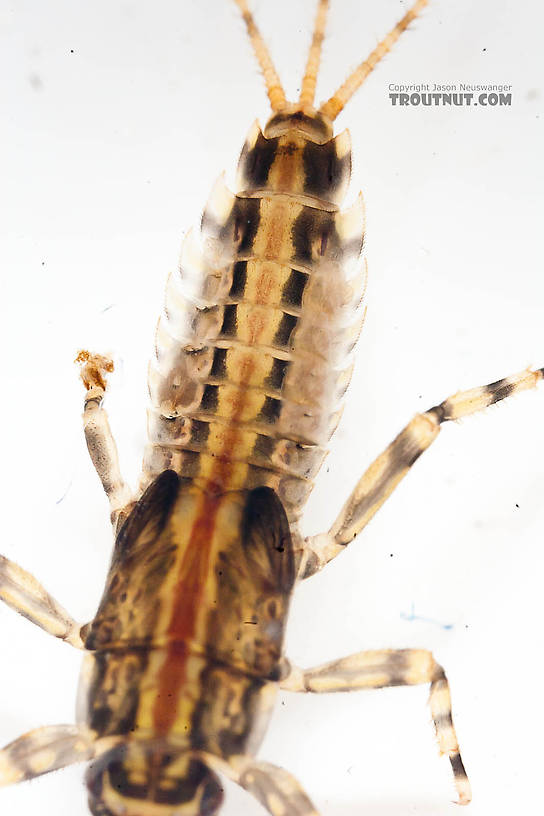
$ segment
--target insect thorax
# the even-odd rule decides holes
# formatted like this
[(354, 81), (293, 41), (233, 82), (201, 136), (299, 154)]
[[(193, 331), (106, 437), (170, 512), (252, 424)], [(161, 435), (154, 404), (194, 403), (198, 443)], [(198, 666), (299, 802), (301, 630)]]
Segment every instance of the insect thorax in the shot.
[[(78, 705), (78, 720), (99, 738), (114, 742), (115, 751), (99, 761), (89, 776), (94, 814), (123, 814), (122, 805), (140, 798), (151, 791), (158, 806), (171, 788), (170, 805), (195, 799), (197, 787), (204, 802), (212, 801), (213, 779), (189, 758), (199, 751), (228, 760), (231, 756), (253, 755), (258, 749), (271, 713), (281, 669), (282, 645), (289, 601), (295, 579), (294, 555), (286, 515), (277, 497), (267, 487), (247, 492), (207, 496), (190, 481), (170, 471), (163, 473), (144, 494), (118, 535), (104, 594), (95, 619), (85, 630), (85, 646), (92, 650), (84, 665)], [(151, 809), (148, 816), (171, 816), (171, 811)], [(189, 816), (200, 816), (214, 810), (189, 810)]]

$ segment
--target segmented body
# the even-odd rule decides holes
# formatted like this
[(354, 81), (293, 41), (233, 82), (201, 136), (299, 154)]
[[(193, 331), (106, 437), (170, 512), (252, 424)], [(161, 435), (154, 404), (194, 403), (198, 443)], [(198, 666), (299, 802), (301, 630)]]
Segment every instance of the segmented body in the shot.
[(122, 737), (121, 751), (117, 745), (88, 771), (89, 803), (93, 814), (118, 814), (135, 799), (148, 814), (171, 816), (173, 806), (192, 801), (202, 814), (214, 812), (221, 800), (221, 788), (214, 774), (195, 758), (194, 751), (203, 751), (223, 760), (256, 753), (271, 711), (281, 670), (282, 642), (289, 599), (295, 579), (294, 561), (287, 520), (276, 497), (268, 490), (211, 495), (168, 470), (160, 475), (134, 510), (117, 539), (111, 569), (98, 613), (84, 633), (84, 643), (93, 653), (87, 657), (81, 681), (79, 720), (101, 738)]
[(292, 521), (297, 518), (308, 495), (341, 412), (341, 400), (351, 376), (350, 354), (359, 333), (363, 313), (361, 303), (364, 278), (359, 260), (363, 239), (363, 206), (361, 197), (352, 209), (342, 214), (338, 209), (348, 185), (351, 165), (350, 141), (347, 131), (333, 140), (325, 123), (308, 118), (274, 116), (264, 133), (254, 124), (240, 156), (235, 196), (219, 180), (204, 212), (200, 240), (190, 232), (183, 246), (180, 270), (168, 282), (165, 311), (157, 330), (157, 355), (150, 372), (151, 409), (149, 419), (149, 445), (144, 462), (143, 486), (168, 467), (182, 474), (207, 490), (227, 491), (267, 485), (275, 490)]
[[(120, 533), (101, 607), (84, 640), (93, 655), (87, 658), (80, 718), (101, 737), (132, 733), (123, 755), (106, 757), (89, 772), (90, 807), (95, 814), (108, 813), (127, 800), (163, 796), (165, 807), (202, 796), (216, 807), (220, 791), (214, 775), (185, 751), (202, 750), (224, 759), (256, 753), (277, 690), (288, 601), (295, 580), (296, 558), (287, 520), (296, 521), (339, 418), (341, 399), (351, 376), (350, 354), (360, 329), (362, 273), (358, 263), (363, 241), (362, 199), (346, 214), (337, 209), (349, 181), (351, 157), (348, 132), (332, 140), (329, 124), (315, 116), (272, 117), (264, 134), (254, 125), (241, 153), (236, 196), (218, 183), (203, 215), (201, 245), (190, 236), (184, 245), (180, 273), (169, 279), (165, 311), (157, 330), (157, 357), (151, 368), (150, 444), (144, 460), (144, 485), (152, 482)], [(161, 739), (155, 754), (150, 746)]]
[(273, 114), (263, 131), (254, 124), (239, 159), (236, 191), (232, 194), (219, 180), (204, 211), (200, 233), (186, 238), (179, 271), (168, 281), (165, 310), (157, 329), (156, 356), (150, 371), (149, 443), (145, 454), (139, 494), (133, 497), (120, 473), (115, 446), (102, 405), (111, 360), (85, 351), (78, 355), (87, 392), (83, 419), (89, 452), (110, 501), (117, 542), (97, 616), (83, 628), (24, 570), (0, 556), (0, 598), (53, 635), (88, 651), (81, 680), (77, 726), (54, 726), (29, 733), (0, 750), (0, 785), (27, 779), (77, 761), (92, 760), (87, 776), (90, 809), (95, 816), (212, 816), (221, 808), (222, 790), (218, 770), (252, 793), (273, 816), (317, 816), (314, 806), (293, 777), (281, 768), (255, 760), (277, 690), (325, 692), (429, 683), (431, 711), (441, 751), (449, 757), (460, 803), (469, 803), (471, 794), (453, 723), (448, 680), (431, 653), (422, 649), (368, 650), (304, 671), (283, 658), (283, 640), (290, 598), (297, 579), (308, 577), (333, 559), (363, 528), (439, 432), (440, 425), (482, 409), (543, 379), (544, 369), (529, 371), (456, 395), (414, 418), (364, 473), (329, 532), (303, 539), (296, 524), (338, 420), (351, 374), (351, 356), (364, 316), (362, 301), (366, 269), (361, 257), (364, 234), (362, 198), (347, 212), (340, 209), (350, 178), (351, 156), (348, 131), (333, 138), (332, 123), (349, 98), (425, 4), (419, 0), (319, 111), (312, 107), (328, 0), (321, 0), (298, 105), (287, 102), (245, 0), (237, 0), (264, 75)]

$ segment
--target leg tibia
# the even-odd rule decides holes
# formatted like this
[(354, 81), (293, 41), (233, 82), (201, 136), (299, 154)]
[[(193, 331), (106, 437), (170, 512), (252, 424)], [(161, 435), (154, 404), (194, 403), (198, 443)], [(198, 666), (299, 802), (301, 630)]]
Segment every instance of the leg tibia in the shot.
[(84, 351), (80, 351), (75, 361), (81, 364), (81, 377), (87, 391), (85, 398), (83, 419), (85, 436), (90, 456), (110, 503), (112, 524), (116, 527), (119, 518), (123, 510), (132, 500), (131, 492), (123, 479), (120, 471), (117, 448), (109, 424), (107, 414), (101, 405), (106, 389), (106, 375), (113, 371), (113, 363), (109, 358)]
[(466, 417), (516, 393), (535, 387), (544, 376), (544, 368), (534, 371), (528, 370), (485, 386), (459, 392), (423, 414), (417, 415), (375, 461), (362, 476), (329, 532), (308, 538), (305, 543), (306, 552), (301, 564), (300, 577), (308, 577), (320, 569), (342, 551), (348, 543), (360, 533), (421, 455), (437, 437), (442, 423)]
[(497, 381), (488, 385), (458, 392), (426, 413), (428, 414), (435, 413), (440, 423), (447, 421), (460, 419), (482, 410), (506, 398), (526, 390), (534, 388), (544, 377), (544, 368), (535, 370), (527, 369), (520, 373)]

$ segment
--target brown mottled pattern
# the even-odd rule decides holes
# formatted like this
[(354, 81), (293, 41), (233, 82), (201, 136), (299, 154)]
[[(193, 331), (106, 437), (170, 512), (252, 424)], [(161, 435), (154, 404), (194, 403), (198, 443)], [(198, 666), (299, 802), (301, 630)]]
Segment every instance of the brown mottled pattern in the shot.
[(171, 276), (167, 290), (165, 311), (157, 331), (157, 354), (150, 371), (149, 445), (144, 460), (142, 487), (168, 467), (205, 488), (211, 484), (216, 491), (268, 485), (278, 493), (292, 522), (297, 518), (308, 495), (341, 412), (341, 400), (351, 377), (351, 354), (362, 321), (360, 258), (363, 238), (362, 202), (346, 213), (337, 210), (349, 184), (351, 157), (348, 132), (333, 138), (323, 137), (316, 124), (314, 141), (304, 120), (274, 116), (263, 134), (256, 124), (249, 133), (239, 161), (236, 196), (218, 182), (204, 212), (200, 238), (190, 235), (184, 246), (179, 274)]
[[(287, 517), (276, 495), (267, 488), (209, 498), (193, 482), (167, 470), (151, 485), (132, 512), (118, 536), (106, 587), (97, 615), (83, 634), (89, 654), (80, 695), (79, 720), (100, 737), (130, 734), (130, 739), (95, 763), (88, 774), (91, 811), (103, 816), (132, 798), (166, 806), (209, 796), (215, 804), (215, 777), (200, 765), (179, 769), (194, 750), (207, 751), (224, 758), (242, 754), (252, 755), (258, 748), (268, 721), (279, 678), (285, 622), (295, 577), (294, 555)], [(215, 509), (213, 516), (202, 516), (202, 503)]]

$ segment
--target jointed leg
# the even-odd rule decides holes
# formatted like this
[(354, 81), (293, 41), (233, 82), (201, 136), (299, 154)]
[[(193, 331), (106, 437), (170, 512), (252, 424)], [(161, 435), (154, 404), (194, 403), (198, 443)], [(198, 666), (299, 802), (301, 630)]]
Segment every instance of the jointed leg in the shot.
[(468, 804), (471, 799), (471, 788), (460, 755), (458, 742), (453, 723), (449, 685), (443, 669), (427, 650), (390, 650), (366, 651), (308, 670), (303, 670), (293, 667), (290, 674), (282, 683), (282, 688), (289, 691), (322, 693), (348, 691), (404, 685), (430, 684), (430, 706), (441, 753), (448, 755), (453, 771), (459, 804)]
[[(100, 406), (106, 387), (105, 374), (113, 369), (113, 364), (106, 358), (80, 351), (77, 361), (82, 364), (81, 375), (87, 390), (84, 414), (85, 434), (90, 455), (110, 501), (114, 528), (120, 517), (122, 511), (131, 500), (130, 492), (120, 476), (116, 446), (110, 431), (106, 414)], [(49, 633), (79, 648), (83, 648), (80, 633), (81, 626), (66, 612), (32, 575), (4, 557), (0, 555), (0, 598), (15, 610)]]
[(95, 741), (91, 732), (76, 725), (58, 725), (39, 728), (20, 737), (0, 750), (0, 787), (31, 779), (78, 762), (89, 760), (111, 747), (112, 737)]
[(83, 419), (85, 436), (90, 456), (110, 503), (112, 524), (115, 529), (124, 515), (123, 511), (133, 500), (130, 490), (124, 481), (120, 471), (117, 448), (113, 438), (106, 413), (102, 406), (102, 402), (106, 388), (106, 375), (113, 371), (113, 362), (108, 358), (85, 351), (80, 351), (75, 361), (81, 364), (81, 377), (87, 391), (85, 398)]
[(239, 766), (232, 762), (229, 776), (238, 784), (254, 796), (272, 816), (319, 816), (314, 806), (301, 787), (296, 778), (284, 769), (267, 762), (260, 762), (241, 758)]
[(364, 528), (419, 457), (437, 437), (442, 423), (466, 417), (518, 392), (535, 387), (544, 376), (544, 368), (535, 371), (527, 370), (521, 373), (485, 386), (458, 393), (423, 414), (417, 414), (385, 451), (377, 458), (363, 475), (328, 533), (305, 539), (305, 552), (299, 575), (303, 578), (308, 577), (318, 571), (343, 550)]
[(12, 608), (50, 634), (65, 641), (78, 648), (83, 648), (80, 633), (81, 625), (75, 621), (70, 616), (41, 585), (33, 576), (11, 561), (0, 555), (0, 598)]

